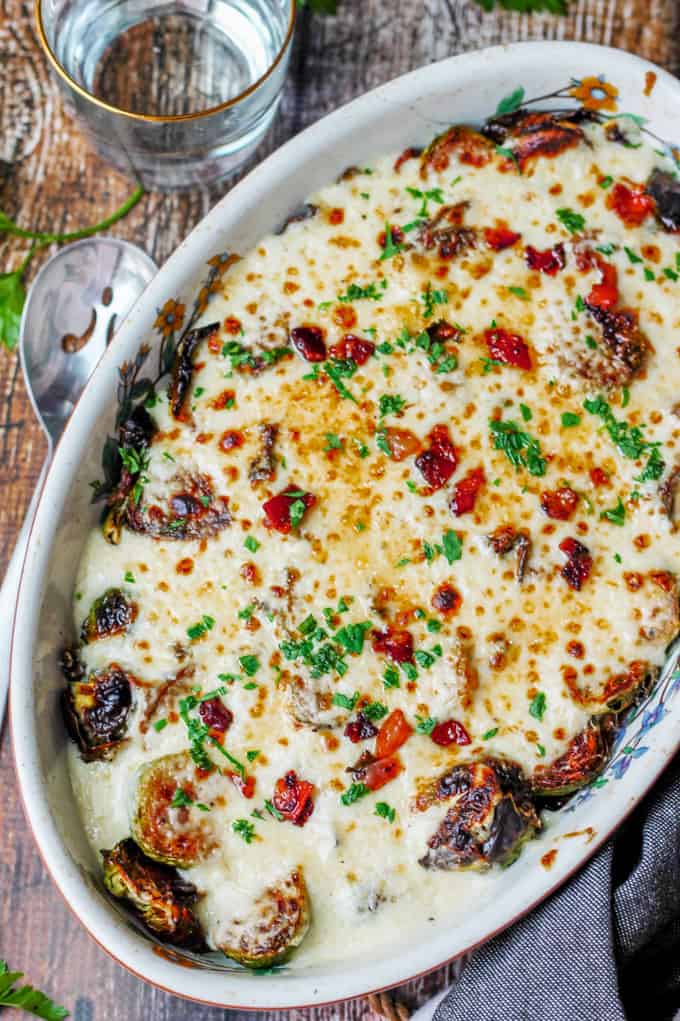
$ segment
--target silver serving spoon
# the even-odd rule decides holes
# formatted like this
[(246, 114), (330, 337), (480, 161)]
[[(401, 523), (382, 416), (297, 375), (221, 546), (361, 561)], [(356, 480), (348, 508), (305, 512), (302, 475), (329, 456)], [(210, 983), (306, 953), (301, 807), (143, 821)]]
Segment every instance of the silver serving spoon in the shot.
[(45, 477), (54, 449), (79, 396), (119, 323), (157, 272), (154, 262), (143, 251), (128, 243), (114, 238), (98, 237), (77, 242), (59, 250), (40, 270), (28, 294), (20, 325), (19, 352), (26, 388), (35, 413), (47, 437), (47, 454), (0, 590), (0, 727), (3, 719), (9, 678), (9, 653), (17, 592), (29, 535)]

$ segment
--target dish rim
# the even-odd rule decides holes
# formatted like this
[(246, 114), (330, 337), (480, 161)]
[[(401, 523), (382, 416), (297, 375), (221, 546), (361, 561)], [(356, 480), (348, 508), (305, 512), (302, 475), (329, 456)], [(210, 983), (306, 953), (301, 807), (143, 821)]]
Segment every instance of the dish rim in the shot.
[[(209, 1005), (226, 1008), (267, 1009), (316, 1006), (338, 1002), (405, 983), (453, 961), (523, 917), (585, 863), (645, 796), (675, 752), (677, 737), (655, 749), (655, 761), (644, 768), (644, 781), (636, 783), (634, 796), (621, 806), (617, 797), (605, 812), (597, 838), (549, 876), (533, 876), (532, 895), (516, 898), (516, 909), (502, 916), (498, 925), (476, 926), (482, 930), (443, 959), (432, 938), (422, 940), (436, 960), (422, 961), (415, 971), (407, 964), (407, 974), (399, 973), (400, 966), (384, 959), (372, 965), (377, 974), (382, 968), (384, 981), (356, 982), (367, 966), (352, 971), (354, 985), (347, 991), (348, 977), (337, 973), (316, 978), (301, 971), (295, 975), (263, 978), (246, 973), (238, 975), (240, 1002), (209, 998), (184, 991), (181, 980), (188, 973), (161, 959), (141, 966), (136, 959), (149, 944), (131, 931), (109, 907), (98, 903), (65, 847), (49, 807), (42, 770), (36, 760), (21, 758), (36, 747), (35, 716), (21, 701), (21, 678), (31, 678), (33, 641), (12, 624), (10, 714), (15, 762), (24, 810), (43, 861), (64, 899), (89, 934), (111, 957), (139, 977), (168, 992)], [(208, 220), (237, 205), (238, 199), (283, 176), (288, 164), (304, 168), (307, 157), (292, 156), (301, 147), (311, 149), (318, 138), (357, 112), (366, 120), (376, 119), (370, 110), (393, 93), (401, 93), (400, 105), (408, 104), (409, 85), (433, 93), (437, 72), (445, 77), (447, 90), (453, 91), (479, 61), (501, 58), (522, 76), (523, 59), (542, 50), (545, 66), (551, 53), (569, 67), (569, 53), (618, 71), (652, 72), (680, 99), (680, 83), (669, 73), (642, 58), (615, 49), (587, 43), (535, 41), (509, 44), (458, 55), (400, 76), (331, 113), (277, 150), (219, 202), (177, 249), (125, 319), (89, 381), (62, 436), (45, 477), (21, 575), (16, 618), (29, 619), (23, 612), (40, 605), (45, 571), (66, 500), (64, 480), (74, 478), (77, 465), (68, 466), (69, 445), (100, 418), (102, 405), (94, 412), (100, 392), (107, 408), (110, 400), (110, 380), (104, 385), (102, 367), (105, 363), (112, 369), (130, 349), (136, 336), (135, 313), (142, 307), (150, 307), (152, 298), (169, 293), (167, 279), (191, 280), (201, 250), (200, 231), (209, 232)], [(62, 498), (56, 500), (61, 516), (48, 517), (46, 494), (58, 498), (61, 485)], [(40, 556), (43, 570), (27, 570)], [(313, 998), (308, 990), (301, 1002), (302, 988), (313, 985)], [(205, 984), (213, 973), (198, 971)], [(336, 985), (332, 995), (317, 988)], [(414, 963), (418, 955), (409, 949), (408, 960)], [(224, 973), (225, 986), (234, 974)], [(137, 950), (127, 944), (139, 943)], [(269, 991), (280, 990), (273, 998)]]

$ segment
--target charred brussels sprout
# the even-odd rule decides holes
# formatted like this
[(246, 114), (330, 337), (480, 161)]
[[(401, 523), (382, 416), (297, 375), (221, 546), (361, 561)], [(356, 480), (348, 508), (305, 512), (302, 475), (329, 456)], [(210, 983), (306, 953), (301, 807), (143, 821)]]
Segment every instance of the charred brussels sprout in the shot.
[(110, 437), (105, 448), (109, 450), (111, 465), (106, 469), (107, 484), (96, 491), (95, 499), (108, 494), (107, 510), (103, 518), (102, 531), (107, 541), (116, 546), (120, 541), (122, 528), (125, 521), (126, 509), (130, 502), (137, 503), (145, 480), (149, 456), (148, 452), (156, 427), (143, 405), (139, 405), (120, 424), (117, 441)]
[(256, 968), (268, 967), (283, 962), (303, 940), (308, 930), (310, 922), (310, 908), (307, 890), (302, 871), (299, 867), (281, 882), (266, 889), (254, 905), (251, 913), (244, 919), (234, 919), (218, 935), (217, 946), (225, 955), (246, 966)]
[(81, 662), (68, 650), (62, 656), (62, 668), (69, 683), (62, 697), (62, 706), (67, 729), (71, 737), (77, 744), (85, 761), (91, 761), (110, 757), (124, 739), (133, 702), (131, 677), (116, 663), (109, 664), (107, 668), (91, 672), (86, 678)]
[(111, 588), (94, 601), (87, 616), (82, 625), (80, 637), (83, 644), (88, 644), (96, 641), (125, 633), (137, 617), (138, 610), (136, 603), (128, 599), (120, 589)]
[(193, 910), (193, 906), (198, 899), (198, 894), (193, 884), (181, 878), (175, 869), (155, 862), (146, 857), (134, 841), (128, 838), (118, 843), (112, 850), (102, 850), (104, 885), (113, 896), (125, 901), (153, 934), (172, 944), (196, 950), (206, 949), (200, 924)]
[(188, 869), (207, 858), (215, 846), (213, 827), (206, 812), (196, 806), (204, 804), (197, 792), (196, 768), (188, 751), (161, 757), (141, 770), (136, 787), (131, 826), (132, 835), (146, 855), (159, 862)]
[(541, 764), (536, 767), (531, 778), (531, 786), (533, 794), (545, 797), (558, 797), (570, 794), (588, 783), (600, 773), (608, 759), (615, 728), (615, 719), (613, 715), (607, 715), (592, 720), (585, 729), (571, 740), (566, 751), (551, 763), (545, 765)]
[(620, 713), (647, 693), (657, 676), (659, 670), (647, 661), (640, 660), (630, 662), (626, 671), (608, 677), (599, 689), (592, 689), (588, 687), (580, 687), (577, 682), (565, 677), (566, 684), (574, 701), (593, 715)]
[(680, 230), (680, 184), (674, 175), (655, 167), (647, 183), (646, 190), (655, 200), (657, 218), (664, 228), (671, 233)]
[(437, 780), (430, 790), (424, 803), (417, 803), (417, 807), (426, 807), (433, 802), (455, 798), (438, 829), (428, 842), (429, 849), (420, 862), (423, 867), (443, 870), (466, 869), (484, 870), (495, 864), (507, 866), (517, 858), (524, 843), (540, 830), (541, 825), (530, 796), (527, 781), (519, 765), (506, 760), (487, 759), (456, 766)]

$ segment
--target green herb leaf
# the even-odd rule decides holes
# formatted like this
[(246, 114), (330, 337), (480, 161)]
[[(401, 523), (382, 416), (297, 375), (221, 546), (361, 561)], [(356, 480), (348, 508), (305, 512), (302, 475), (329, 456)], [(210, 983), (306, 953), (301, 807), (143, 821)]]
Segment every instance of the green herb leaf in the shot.
[(386, 222), (385, 225), (385, 240), (382, 253), (380, 256), (380, 261), (389, 259), (403, 250), (403, 245), (394, 242), (390, 224)]
[(625, 521), (625, 507), (622, 501), (621, 497), (619, 497), (616, 506), (605, 510), (601, 512), (600, 517), (602, 519), (606, 519), (619, 526), (623, 526)]
[(354, 710), (360, 696), (358, 690), (352, 695), (354, 696), (349, 697), (339, 692), (335, 692), (333, 695), (332, 704), (345, 709), (350, 712)]
[(378, 286), (374, 281), (365, 286), (362, 286), (352, 283), (347, 287), (347, 291), (343, 294), (336, 297), (339, 302), (346, 303), (362, 299), (379, 300), (383, 297), (383, 293), (387, 286), (387, 281), (383, 279)]
[(0, 342), (9, 350), (13, 350), (18, 342), (20, 321), (26, 296), (26, 292), (23, 283), (23, 268), (10, 273), (0, 274)]
[(568, 428), (578, 426), (581, 422), (581, 416), (571, 412), (564, 412), (561, 416), (561, 423), (564, 428)]
[(561, 208), (556, 210), (556, 216), (565, 228), (572, 234), (580, 232), (585, 228), (585, 218), (579, 213), (569, 208)]
[(523, 300), (528, 300), (529, 296), (527, 292), (524, 288), (517, 286), (508, 286), (508, 291), (517, 297)]
[(398, 394), (382, 394), (379, 399), (379, 408), (380, 416), (382, 417), (388, 414), (398, 414), (402, 411), (406, 404), (406, 400)]
[(437, 724), (436, 718), (430, 717), (424, 718), (416, 715), (416, 732), (425, 735), (430, 735)]
[(523, 87), (519, 86), (512, 92), (502, 98), (498, 104), (496, 110), (496, 116), (499, 116), (515, 112), (522, 104), (525, 95), (525, 91)]
[(531, 701), (529, 708), (529, 714), (539, 721), (542, 721), (545, 713), (547, 704), (546, 695), (542, 692), (538, 692)]
[(176, 808), (190, 806), (194, 804), (193, 800), (186, 792), (183, 788), (177, 786), (169, 807)]
[(342, 804), (348, 806), (352, 804), (369, 793), (370, 793), (370, 789), (363, 783), (352, 783), (350, 787), (342, 794), (341, 799)]
[(250, 677), (254, 676), (260, 668), (260, 663), (258, 657), (254, 655), (244, 655), (239, 658), (239, 663), (245, 674)]
[(375, 815), (384, 819), (391, 823), (395, 822), (396, 813), (395, 809), (385, 802), (377, 802), (375, 806)]
[(6, 960), (0, 959), (0, 1007), (15, 1007), (46, 1021), (60, 1021), (69, 1016), (69, 1012), (63, 1007), (56, 1004), (46, 995), (29, 985), (15, 986), (17, 982), (23, 978), (23, 972), (10, 972)]
[(253, 824), (249, 821), (245, 819), (237, 819), (232, 824), (232, 830), (244, 840), (248, 845), (253, 841), (255, 834), (255, 829)]
[(260, 542), (252, 536), (248, 535), (244, 541), (244, 546), (249, 552), (254, 553), (260, 548)]
[(450, 565), (461, 558), (462, 556), (462, 542), (456, 532), (452, 530), (447, 530), (442, 537), (441, 551)]
[(530, 422), (533, 416), (531, 410), (526, 404), (520, 403), (519, 407), (522, 418), (525, 422)]
[(492, 738), (497, 735), (499, 731), (499, 727), (495, 727), (485, 732), (482, 736), (482, 740), (488, 740)]
[(387, 666), (383, 674), (383, 684), (386, 689), (400, 687), (400, 681), (399, 674), (396, 668), (392, 666)]
[(547, 464), (542, 455), (539, 441), (521, 429), (517, 423), (511, 420), (504, 421), (492, 418), (489, 423), (494, 445), (494, 449), (502, 451), (516, 468), (526, 468), (533, 476), (542, 476), (546, 473)]
[(204, 615), (201, 621), (187, 628), (187, 636), (193, 641), (197, 640), (214, 627), (215, 619), (208, 615)]
[(368, 719), (374, 721), (380, 720), (386, 716), (388, 712), (388, 707), (379, 702), (371, 702), (361, 708), (362, 714)]

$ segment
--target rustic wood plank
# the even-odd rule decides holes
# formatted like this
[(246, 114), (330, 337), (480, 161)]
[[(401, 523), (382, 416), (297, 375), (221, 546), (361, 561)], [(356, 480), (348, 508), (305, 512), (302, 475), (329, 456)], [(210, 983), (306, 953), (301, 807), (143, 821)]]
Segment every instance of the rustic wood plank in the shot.
[[(321, 18), (305, 13), (300, 19), (289, 78), (278, 120), (256, 156), (260, 158), (337, 106), (396, 75), (445, 56), (491, 44), (526, 39), (580, 39), (627, 48), (674, 70), (680, 68), (680, 9), (675, 0), (573, 0), (568, 18), (483, 12), (472, 0), (428, 0), (415, 4), (399, 4), (390, 0), (341, 0), (337, 17)], [(70, 1008), (76, 1021), (217, 1021), (225, 1012), (193, 1005), (145, 986), (109, 959), (87, 936), (60, 899), (38, 857), (16, 794), (6, 726), (0, 751), (0, 778), (5, 794), (0, 805), (0, 954)], [(0, 0), (0, 208), (35, 229), (74, 229), (110, 213), (129, 194), (131, 183), (102, 163), (65, 110), (36, 40), (29, 0)], [(0, 522), (0, 568), (7, 560), (46, 449), (28, 403), (16, 359), (0, 351), (0, 482), (4, 506)], [(148, 195), (112, 232), (142, 246), (160, 265), (225, 190), (225, 186), (178, 195)], [(413, 1008), (450, 978), (450, 968), (403, 987), (396, 995)], [(368, 1021), (370, 1011), (365, 1003), (357, 1001), (313, 1011), (318, 1020)], [(0, 244), (0, 271), (17, 267), (27, 248), (13, 241)], [(307, 1012), (290, 1012), (290, 1021), (301, 1021)]]

